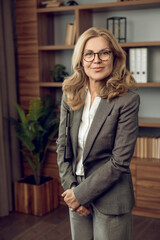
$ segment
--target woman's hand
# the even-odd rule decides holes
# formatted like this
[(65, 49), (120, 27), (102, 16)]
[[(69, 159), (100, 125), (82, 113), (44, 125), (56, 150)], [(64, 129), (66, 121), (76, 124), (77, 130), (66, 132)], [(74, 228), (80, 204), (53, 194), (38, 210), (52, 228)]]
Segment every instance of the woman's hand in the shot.
[(71, 211), (75, 211), (79, 216), (88, 216), (91, 212), (91, 208), (90, 206), (88, 207), (81, 206), (77, 199), (76, 198), (74, 194), (73, 189), (70, 189), (66, 190), (66, 191), (62, 193), (62, 197), (64, 197), (64, 201), (65, 201), (69, 208), (71, 208)]
[(80, 204), (76, 198), (74, 194), (73, 189), (70, 189), (66, 190), (66, 191), (62, 193), (62, 198), (63, 196), (64, 200), (68, 206), (70, 208), (71, 208), (72, 211), (75, 211), (80, 205)]
[(81, 207), (77, 208), (75, 212), (80, 216), (88, 216), (91, 212), (91, 207), (89, 206), (90, 207), (79, 206)]

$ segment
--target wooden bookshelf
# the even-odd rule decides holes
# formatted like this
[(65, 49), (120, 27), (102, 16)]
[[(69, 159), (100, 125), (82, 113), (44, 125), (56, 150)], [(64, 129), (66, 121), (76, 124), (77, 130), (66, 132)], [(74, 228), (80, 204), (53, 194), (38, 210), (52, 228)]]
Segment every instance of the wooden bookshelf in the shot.
[(99, 3), (95, 4), (81, 5), (78, 6), (79, 9), (83, 9), (88, 10), (86, 9), (91, 9), (95, 12), (103, 11), (105, 10), (110, 11), (114, 11), (125, 10), (123, 11), (132, 10), (147, 9), (160, 7), (160, 1), (158, 0), (140, 0), (138, 1), (135, 0), (131, 1), (116, 2), (106, 3)]
[(143, 166), (144, 165), (148, 165), (151, 166), (149, 165), (153, 166), (157, 166), (157, 163), (159, 166), (160, 160), (160, 159), (150, 158), (145, 158), (147, 159), (142, 158), (134, 157), (132, 159), (132, 163), (137, 164), (135, 165), (139, 164)]
[(42, 8), (41, 9), (40, 4), (38, 5), (40, 8), (37, 9), (38, 14), (39, 13), (56, 12), (57, 14), (60, 13), (75, 11), (86, 10), (92, 10), (93, 12), (108, 11), (116, 11), (123, 10), (127, 11), (128, 10), (132, 10), (147, 9), (160, 7), (160, 1), (158, 0), (144, 0), (136, 1), (132, 0), (134, 1), (115, 2), (107, 3), (101, 3), (89, 4), (73, 6), (64, 6), (52, 8)]
[[(40, 85), (38, 86), (43, 87), (62, 87), (62, 83), (58, 82), (60, 83), (48, 82), (42, 82), (38, 84)], [(137, 85), (138, 89), (139, 87), (143, 87), (147, 88), (150, 87), (157, 88), (158, 87), (159, 88), (160, 87), (160, 83), (153, 83), (147, 82), (149, 83), (138, 83)]]
[(50, 51), (65, 50), (73, 50), (74, 49), (74, 45), (52, 45), (50, 46), (39, 46), (38, 49), (40, 51)]
[(41, 87), (51, 87), (56, 88), (59, 87), (57, 88), (62, 87), (62, 83), (60, 82), (40, 82), (39, 85)]
[(143, 88), (149, 88), (147, 87), (151, 88), (149, 87), (153, 88), (157, 88), (158, 87), (159, 88), (160, 87), (160, 83), (156, 82), (148, 82), (146, 83), (137, 83), (137, 87), (140, 88), (138, 87)]
[[(130, 42), (120, 43), (121, 47), (125, 48), (138, 47), (160, 47), (160, 41), (155, 41), (150, 42)], [(74, 44), (73, 46), (61, 45), (53, 45), (49, 46), (38, 46), (38, 48), (40, 51), (53, 50), (61, 50), (74, 49)]]
[(147, 216), (155, 218), (160, 218), (160, 173), (160, 159), (149, 159), (133, 158), (131, 164), (131, 170), (133, 178), (134, 189), (136, 198), (136, 204), (133, 210), (133, 214), (141, 216)]
[(130, 42), (120, 43), (121, 47), (125, 48), (138, 47), (157, 47), (155, 46), (159, 47), (160, 45), (160, 41), (153, 41), (151, 42)]
[(139, 126), (142, 127), (151, 127), (160, 128), (160, 118), (139, 118)]

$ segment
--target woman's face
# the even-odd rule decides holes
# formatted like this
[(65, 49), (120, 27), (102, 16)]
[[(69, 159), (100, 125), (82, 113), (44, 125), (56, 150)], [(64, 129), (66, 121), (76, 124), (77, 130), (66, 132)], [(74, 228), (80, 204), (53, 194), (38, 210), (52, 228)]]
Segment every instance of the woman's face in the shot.
[[(87, 41), (84, 49), (83, 56), (82, 65), (83, 63), (84, 70), (90, 81), (100, 81), (106, 79), (111, 73), (113, 69), (113, 53), (108, 51), (111, 51), (109, 44), (109, 43), (105, 38), (101, 37), (93, 37)], [(89, 62), (87, 61), (89, 56), (92, 56), (93, 60)], [(108, 60), (102, 60), (99, 58), (106, 59)], [(97, 54), (92, 54), (95, 53), (99, 53), (99, 55)], [(94, 55), (94, 59), (93, 57)]]

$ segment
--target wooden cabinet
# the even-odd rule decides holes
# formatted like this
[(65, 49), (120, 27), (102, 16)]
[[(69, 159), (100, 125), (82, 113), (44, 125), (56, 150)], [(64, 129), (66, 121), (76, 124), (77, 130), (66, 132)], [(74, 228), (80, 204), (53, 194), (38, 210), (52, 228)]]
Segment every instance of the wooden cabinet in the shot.
[[(16, 0), (16, 20), (17, 42), (18, 75), (19, 89), (19, 98), (21, 106), (26, 110), (28, 109), (28, 104), (31, 98), (48, 93), (52, 95), (56, 103), (60, 103), (62, 91), (61, 90), (61, 83), (54, 82), (53, 78), (50, 75), (50, 70), (53, 70), (55, 63), (61, 63), (68, 66), (68, 69), (70, 69), (71, 58), (74, 46), (65, 46), (65, 38), (66, 24), (72, 22), (76, 21), (76, 40), (80, 35), (80, 34), (88, 28), (95, 25), (95, 20), (94, 16), (99, 13), (107, 13), (111, 12), (116, 13), (117, 11), (144, 10), (160, 8), (160, 0), (150, 0), (128, 1), (120, 2), (91, 4), (74, 6), (64, 6), (56, 8), (41, 8), (40, 4), (41, 0)], [(136, 214), (150, 216), (156, 216), (160, 217), (160, 202), (158, 201), (158, 197), (160, 169), (160, 162), (151, 159), (142, 161), (142, 159), (134, 159), (131, 165), (136, 201), (136, 207), (134, 211)], [(62, 190), (60, 186), (60, 180), (58, 176), (58, 170), (56, 160), (56, 154), (54, 149), (48, 155), (46, 166), (44, 171), (45, 175), (49, 175), (59, 179), (59, 195)], [(141, 47), (156, 48), (160, 49), (160, 41), (145, 41), (145, 38), (143, 42), (131, 42), (121, 43), (127, 54), (130, 47)], [(144, 117), (139, 119), (139, 125), (143, 128), (160, 128), (160, 118), (149, 117), (149, 118)], [(160, 82), (155, 82), (153, 78), (149, 83), (138, 84), (138, 87), (145, 89), (153, 89), (160, 88)], [(25, 162), (24, 165), (24, 175), (29, 175), (29, 170)]]
[(144, 159), (137, 158), (132, 160), (131, 168), (131, 172), (133, 172), (133, 181), (136, 199), (136, 204), (133, 213), (139, 215), (159, 218), (160, 216), (160, 164), (159, 160), (153, 159), (155, 160), (148, 159), (144, 160)]
[(137, 188), (137, 193), (136, 197), (137, 201), (137, 207), (142, 207), (150, 209), (158, 210), (159, 214), (160, 212), (160, 170), (160, 166), (154, 165), (150, 166), (148, 165), (144, 167), (144, 165), (143, 164), (139, 164), (137, 167), (137, 178), (136, 182)]

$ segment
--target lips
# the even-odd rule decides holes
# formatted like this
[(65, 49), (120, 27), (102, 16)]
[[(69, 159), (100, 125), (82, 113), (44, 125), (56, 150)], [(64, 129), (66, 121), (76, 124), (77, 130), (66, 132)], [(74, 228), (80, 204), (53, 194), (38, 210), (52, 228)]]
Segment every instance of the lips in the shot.
[(94, 71), (100, 71), (104, 68), (102, 67), (96, 67), (92, 68)]

